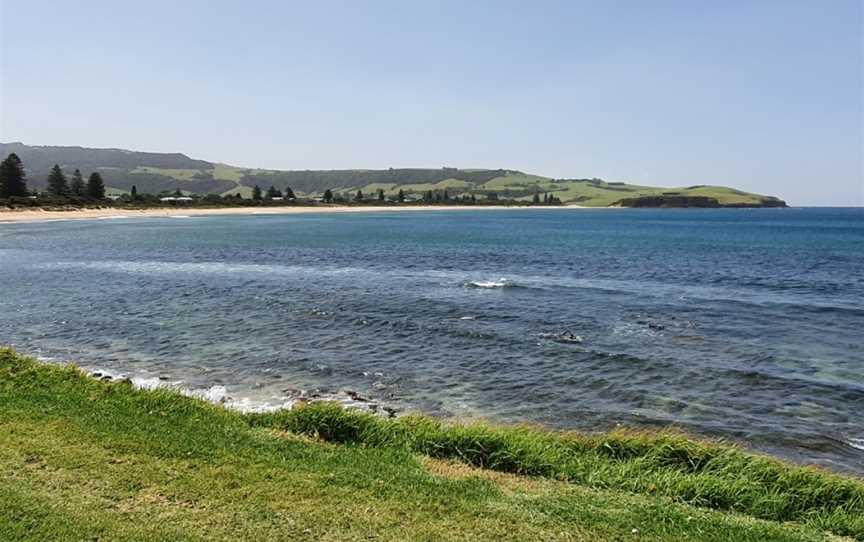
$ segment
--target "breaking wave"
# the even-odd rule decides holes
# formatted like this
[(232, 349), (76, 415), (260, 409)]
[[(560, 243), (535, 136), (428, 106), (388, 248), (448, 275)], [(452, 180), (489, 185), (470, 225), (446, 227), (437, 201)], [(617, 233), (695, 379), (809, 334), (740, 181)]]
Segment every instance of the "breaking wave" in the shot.
[(516, 286), (516, 284), (505, 278), (501, 278), (496, 280), (476, 281), (470, 281), (466, 283), (466, 286), (476, 288), (488, 289), (503, 288), (511, 288)]

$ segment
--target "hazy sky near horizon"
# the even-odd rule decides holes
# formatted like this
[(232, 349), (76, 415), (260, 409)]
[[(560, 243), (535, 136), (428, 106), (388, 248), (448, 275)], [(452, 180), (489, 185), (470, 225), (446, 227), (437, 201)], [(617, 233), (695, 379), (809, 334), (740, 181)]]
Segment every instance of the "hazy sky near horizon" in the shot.
[(783, 197), (795, 205), (864, 205), (864, 43), (861, 1), (613, 1), (607, 2), (441, 1), (300, 2), (154, 1), (149, 2), (0, 0), (0, 141), (173, 152), (243, 166), (285, 169), (326, 169), (408, 167), (506, 167), (560, 178), (592, 177), (655, 185), (722, 184)]

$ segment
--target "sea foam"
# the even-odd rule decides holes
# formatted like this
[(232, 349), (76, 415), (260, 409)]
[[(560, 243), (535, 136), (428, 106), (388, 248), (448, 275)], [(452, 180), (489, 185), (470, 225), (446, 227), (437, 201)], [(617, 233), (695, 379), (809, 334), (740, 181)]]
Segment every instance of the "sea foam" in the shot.
[(468, 281), (467, 286), (478, 288), (490, 289), (497, 288), (505, 288), (513, 286), (512, 282), (505, 278), (501, 278), (497, 280), (477, 281)]

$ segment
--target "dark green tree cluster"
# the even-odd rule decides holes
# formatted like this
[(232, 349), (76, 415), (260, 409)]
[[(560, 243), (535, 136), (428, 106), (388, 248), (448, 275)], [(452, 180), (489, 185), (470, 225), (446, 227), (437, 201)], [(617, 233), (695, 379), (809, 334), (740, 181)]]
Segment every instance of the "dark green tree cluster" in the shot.
[(69, 186), (65, 175), (59, 165), (55, 164), (48, 175), (47, 182), (47, 191), (51, 196), (58, 197), (68, 197), (70, 193)]
[(74, 197), (84, 197), (85, 195), (86, 186), (82, 175), (79, 169), (76, 169), (73, 174), (72, 179), (69, 186), (70, 195)]
[[(422, 200), (425, 203), (447, 203), (453, 201), (459, 202), (461, 200), (457, 195), (455, 198), (451, 198), (450, 192), (446, 189), (440, 191), (436, 190), (428, 190), (423, 193)], [(400, 202), (404, 200), (404, 194), (400, 189)], [(464, 201), (466, 194), (463, 194), (462, 199)]]
[(92, 172), (89, 177), (86, 186), (86, 197), (93, 199), (101, 200), (105, 198), (105, 185), (103, 180), (101, 174), (97, 172)]
[[(98, 172), (93, 172), (85, 182), (80, 170), (75, 169), (70, 182), (60, 166), (55, 164), (50, 170), (47, 180), (47, 195), (54, 198), (67, 198), (101, 200), (105, 198), (105, 186), (101, 176)], [(0, 198), (26, 197), (30, 195), (27, 189), (25, 171), (22, 162), (18, 156), (13, 153), (0, 163)]]
[(71, 184), (70, 184), (60, 166), (55, 164), (52, 168), (48, 176), (47, 183), (47, 194), (56, 198), (66, 198), (73, 197), (100, 200), (105, 198), (105, 186), (100, 173), (96, 172), (91, 173), (88, 179), (85, 183), (79, 170), (75, 170)]
[(0, 198), (27, 197), (28, 193), (26, 185), (26, 177), (22, 162), (16, 154), (12, 153), (0, 163)]

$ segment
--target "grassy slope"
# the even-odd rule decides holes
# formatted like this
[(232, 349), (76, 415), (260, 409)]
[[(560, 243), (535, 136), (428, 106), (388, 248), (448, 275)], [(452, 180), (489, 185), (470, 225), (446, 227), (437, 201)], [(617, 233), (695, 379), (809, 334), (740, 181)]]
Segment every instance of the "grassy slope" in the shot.
[[(0, 348), (0, 540), (203, 540), (207, 539), (294, 540), (825, 540), (824, 529), (864, 539), (862, 519), (864, 484), (747, 455), (738, 450), (671, 437), (608, 436), (591, 439), (527, 430), (448, 426), (418, 417), (388, 422), (321, 405), (268, 415), (245, 416), (167, 391), (135, 391), (128, 384), (96, 382), (74, 369), (43, 365)], [(803, 524), (755, 519), (752, 515), (797, 520)], [(715, 501), (722, 494), (736, 495), (732, 502)], [(714, 510), (712, 506), (742, 510), (736, 513)], [(539, 475), (507, 474), (499, 471), (521, 471)], [(701, 501), (703, 508), (684, 503)]]

